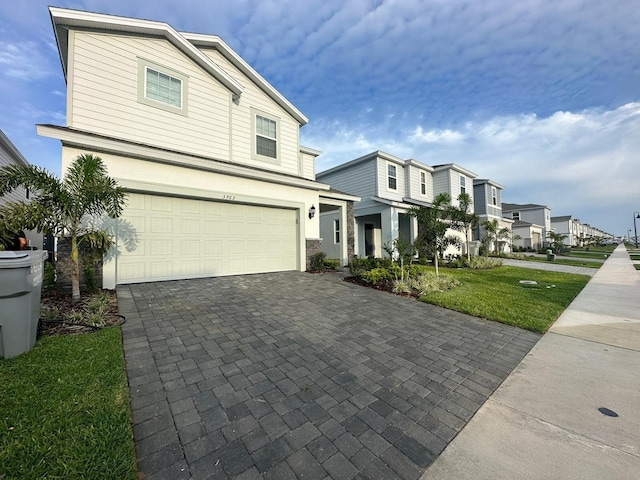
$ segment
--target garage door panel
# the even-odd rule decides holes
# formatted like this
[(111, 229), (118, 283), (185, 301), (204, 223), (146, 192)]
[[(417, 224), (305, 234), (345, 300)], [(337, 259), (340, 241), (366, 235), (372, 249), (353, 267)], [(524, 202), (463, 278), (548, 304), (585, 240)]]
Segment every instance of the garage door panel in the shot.
[(138, 237), (137, 248), (131, 252), (122, 247), (117, 262), (117, 282), (121, 283), (209, 276), (292, 270), (298, 268), (298, 229), (296, 212), (292, 210), (200, 200), (186, 199), (138, 194), (131, 194), (123, 218), (131, 223)]

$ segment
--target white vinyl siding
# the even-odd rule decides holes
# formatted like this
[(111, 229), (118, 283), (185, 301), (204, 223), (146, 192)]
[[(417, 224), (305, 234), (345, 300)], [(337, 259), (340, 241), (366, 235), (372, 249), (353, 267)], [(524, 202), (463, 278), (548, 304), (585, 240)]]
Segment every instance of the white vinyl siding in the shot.
[[(14, 202), (25, 201), (27, 198), (27, 190), (21, 187), (19, 187), (7, 193), (0, 198), (0, 206), (7, 204), (5, 203)], [(14, 159), (12, 155), (2, 147), (2, 144), (0, 144), (0, 168), (10, 165), (18, 164)]]
[[(245, 88), (239, 102), (231, 104), (231, 127), (233, 134), (230, 140), (232, 148), (233, 161), (293, 175), (299, 175), (299, 123), (292, 117), (262, 90), (249, 79), (215, 49), (202, 49), (203, 53), (209, 57), (235, 79)], [(265, 157), (259, 157), (254, 154), (254, 113), (258, 113), (272, 119), (276, 119), (278, 124), (278, 162), (265, 162)]]
[(449, 170), (434, 172), (433, 177), (433, 195), (434, 197), (442, 193), (446, 193), (451, 195), (451, 191), (449, 179)]
[[(165, 40), (85, 32), (71, 32), (70, 38), (73, 50), (68, 75), (71, 95), (68, 118), (70, 127), (110, 136), (204, 156), (228, 160), (230, 155), (229, 140), (229, 116), (230, 92)], [(180, 72), (189, 78), (188, 99), (188, 115), (177, 117), (175, 113), (143, 104), (138, 102), (139, 79), (139, 59), (144, 59)]]

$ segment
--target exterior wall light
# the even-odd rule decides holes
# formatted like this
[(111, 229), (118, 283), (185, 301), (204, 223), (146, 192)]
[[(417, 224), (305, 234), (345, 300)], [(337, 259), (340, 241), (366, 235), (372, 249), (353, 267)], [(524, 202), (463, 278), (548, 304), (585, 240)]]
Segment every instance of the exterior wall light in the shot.
[(310, 208), (308, 213), (309, 219), (313, 219), (315, 215), (316, 211), (316, 209), (314, 205), (313, 204)]

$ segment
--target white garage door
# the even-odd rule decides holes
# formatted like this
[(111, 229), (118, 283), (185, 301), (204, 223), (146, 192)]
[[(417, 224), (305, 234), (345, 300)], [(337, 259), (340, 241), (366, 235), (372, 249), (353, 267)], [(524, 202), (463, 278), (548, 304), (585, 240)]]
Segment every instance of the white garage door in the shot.
[(117, 283), (130, 283), (199, 277), (293, 270), (298, 269), (298, 235), (296, 210), (142, 194), (130, 194), (123, 217), (131, 226), (137, 237), (136, 248), (129, 252), (125, 246), (126, 227), (119, 232), (119, 254), (117, 262)]

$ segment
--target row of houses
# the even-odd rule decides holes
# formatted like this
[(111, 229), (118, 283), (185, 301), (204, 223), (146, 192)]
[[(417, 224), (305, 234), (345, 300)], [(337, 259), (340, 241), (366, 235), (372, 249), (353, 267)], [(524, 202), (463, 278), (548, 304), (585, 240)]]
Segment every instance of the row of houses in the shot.
[[(110, 174), (128, 193), (128, 203), (120, 219), (111, 226), (118, 248), (103, 266), (103, 287), (112, 289), (116, 284), (305, 269), (311, 256), (322, 250), (345, 265), (353, 255), (383, 256), (383, 246), (401, 234), (413, 239), (418, 231), (415, 219), (406, 213), (412, 205), (429, 206), (437, 193), (447, 192), (455, 203), (459, 193), (468, 193), (481, 220), (497, 219), (504, 225), (518, 226), (518, 222), (528, 222), (525, 209), (505, 217), (501, 186), (454, 163), (430, 166), (414, 159), (404, 160), (379, 150), (316, 175), (315, 160), (322, 152), (300, 144), (300, 130), (309, 119), (270, 84), (218, 36), (179, 32), (167, 23), (52, 7), (48, 8), (66, 82), (67, 111), (65, 125), (37, 125), (38, 134), (61, 141), (62, 173), (83, 152), (101, 156)], [(521, 237), (533, 245), (538, 241), (533, 234)]]

